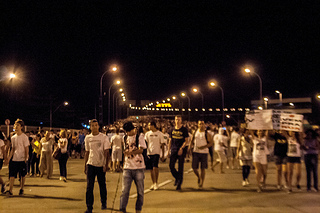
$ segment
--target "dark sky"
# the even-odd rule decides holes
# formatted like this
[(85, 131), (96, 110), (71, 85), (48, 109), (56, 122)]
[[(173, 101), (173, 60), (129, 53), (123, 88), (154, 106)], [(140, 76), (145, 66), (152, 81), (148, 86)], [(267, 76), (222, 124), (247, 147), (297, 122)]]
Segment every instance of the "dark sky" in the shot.
[[(319, 91), (319, 63), (320, 49), (319, 4), (315, 1), (207, 1), (207, 3), (195, 3), (168, 1), (64, 1), (15, 2), (1, 3), (0, 20), (0, 66), (9, 68), (13, 66), (23, 75), (24, 82), (20, 89), (34, 96), (53, 96), (58, 100), (70, 100), (74, 106), (91, 115), (94, 113), (94, 106), (98, 101), (100, 77), (110, 64), (116, 63), (119, 67), (119, 77), (123, 80), (128, 99), (148, 100), (159, 100), (183, 90), (189, 92), (193, 84), (200, 87), (208, 104), (219, 107), (221, 97), (218, 90), (210, 91), (206, 83), (212, 78), (216, 79), (225, 92), (226, 106), (230, 107), (243, 105), (248, 106), (250, 100), (259, 98), (259, 80), (254, 76), (250, 77), (242, 74), (242, 70), (246, 64), (251, 64), (262, 79), (264, 97), (277, 98), (273, 90), (281, 90), (284, 98), (312, 96)], [(104, 82), (104, 91), (108, 90), (112, 75), (107, 75)], [(190, 95), (191, 100), (199, 100), (197, 96)]]

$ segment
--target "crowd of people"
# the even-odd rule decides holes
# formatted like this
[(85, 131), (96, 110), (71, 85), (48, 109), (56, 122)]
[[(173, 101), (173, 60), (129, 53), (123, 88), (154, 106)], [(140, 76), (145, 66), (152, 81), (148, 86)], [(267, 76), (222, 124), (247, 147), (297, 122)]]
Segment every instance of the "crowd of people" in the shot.
[(91, 120), (89, 131), (70, 132), (62, 129), (57, 135), (52, 131), (35, 133), (31, 132), (23, 133), (24, 122), (19, 119), (14, 124), (14, 134), (7, 138), (1, 132), (0, 137), (0, 169), (3, 164), (9, 164), (9, 188), (5, 189), (5, 181), (0, 178), (1, 192), (11, 196), (14, 180), (19, 172), (20, 184), (20, 196), (24, 193), (25, 176), (52, 178), (53, 152), (58, 148), (61, 152), (59, 156), (60, 180), (67, 182), (67, 162), (69, 157), (84, 158), (85, 164), (84, 172), (87, 176), (87, 187), (86, 198), (87, 212), (92, 212), (93, 206), (93, 188), (96, 175), (100, 186), (101, 208), (106, 209), (107, 192), (105, 175), (107, 171), (114, 172), (122, 172), (122, 190), (120, 198), (120, 211), (126, 212), (132, 182), (136, 183), (137, 191), (136, 212), (141, 212), (143, 204), (145, 171), (149, 170), (152, 183), (149, 190), (157, 190), (159, 186), (159, 162), (165, 162), (169, 159), (169, 169), (175, 181), (176, 190), (182, 190), (184, 163), (190, 161), (199, 189), (203, 188), (205, 180), (206, 169), (210, 168), (213, 172), (224, 173), (225, 169), (242, 169), (242, 186), (249, 186), (249, 177), (251, 169), (255, 170), (257, 186), (257, 192), (262, 192), (266, 187), (268, 163), (271, 159), (275, 162), (277, 173), (277, 186), (278, 190), (286, 189), (289, 194), (295, 188), (301, 190), (300, 182), (301, 178), (301, 162), (305, 163), (307, 178), (307, 192), (318, 191), (318, 154), (320, 146), (319, 130), (308, 129), (303, 132), (295, 132), (279, 130), (250, 130), (245, 128), (227, 126), (225, 122), (215, 124), (201, 120), (197, 122), (190, 122), (182, 121), (182, 116), (176, 116), (174, 120), (162, 119), (149, 119), (137, 122), (125, 120), (119, 121), (112, 125), (101, 128), (95, 119)]

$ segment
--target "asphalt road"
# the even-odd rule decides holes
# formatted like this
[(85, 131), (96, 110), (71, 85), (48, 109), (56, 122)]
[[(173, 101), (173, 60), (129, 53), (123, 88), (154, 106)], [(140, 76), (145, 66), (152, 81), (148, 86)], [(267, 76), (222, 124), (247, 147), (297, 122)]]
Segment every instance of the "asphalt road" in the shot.
[[(302, 178), (301, 182), (302, 190), (293, 189), (293, 193), (289, 194), (284, 190), (279, 192), (276, 188), (276, 183), (275, 166), (273, 162), (269, 163), (267, 182), (267, 188), (261, 193), (256, 192), (257, 187), (253, 170), (249, 177), (250, 185), (245, 187), (241, 186), (242, 180), (241, 170), (237, 170), (225, 169), (225, 174), (217, 174), (208, 169), (203, 189), (199, 190), (197, 186), (197, 178), (190, 169), (192, 164), (188, 163), (185, 164), (184, 182), (182, 186), (182, 191), (176, 191), (173, 185), (173, 179), (168, 167), (168, 162), (160, 164), (160, 176), (159, 178), (160, 188), (154, 192), (147, 189), (151, 186), (150, 172), (146, 172), (145, 185), (145, 192), (143, 212), (238, 212), (320, 212), (320, 193), (310, 192), (306, 192), (306, 177), (304, 164), (302, 167)], [(54, 174), (52, 179), (41, 178), (37, 177), (29, 177), (26, 179), (25, 196), (18, 196), (19, 190), (18, 182), (16, 179), (12, 197), (0, 196), (0, 212), (8, 213), (13, 212), (84, 212), (86, 209), (85, 199), (86, 185), (86, 177), (83, 172), (84, 164), (83, 159), (70, 159), (67, 164), (68, 172), (68, 182), (58, 181), (59, 175), (58, 161), (54, 161)], [(107, 210), (100, 210), (101, 206), (98, 185), (96, 182), (94, 193), (95, 199), (93, 212), (118, 212), (121, 190), (121, 173), (113, 173), (107, 172), (107, 189), (108, 191)], [(134, 212), (136, 192), (135, 186), (133, 182), (127, 212)], [(1, 177), (7, 180), (8, 168), (4, 167), (0, 172)]]

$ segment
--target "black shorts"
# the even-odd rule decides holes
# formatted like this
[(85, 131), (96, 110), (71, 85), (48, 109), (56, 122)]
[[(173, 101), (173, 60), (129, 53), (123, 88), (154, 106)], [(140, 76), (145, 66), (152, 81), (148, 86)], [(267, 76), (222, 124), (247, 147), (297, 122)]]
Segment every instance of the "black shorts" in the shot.
[(13, 177), (17, 178), (17, 173), (19, 173), (21, 177), (25, 177), (27, 173), (27, 167), (25, 162), (23, 161), (10, 161), (9, 166), (9, 177)]
[(3, 159), (0, 159), (0, 171), (2, 169), (3, 163)]
[(159, 161), (160, 155), (156, 154), (154, 155), (148, 155), (149, 157), (149, 162), (150, 164), (149, 165), (153, 168), (154, 167), (158, 168)]
[(289, 162), (287, 163), (296, 163), (301, 164), (301, 158), (299, 157), (288, 157), (287, 161)]
[(275, 164), (277, 165), (286, 164), (287, 162), (287, 156), (274, 156), (275, 158)]
[(201, 169), (207, 169), (208, 167), (208, 154), (204, 153), (199, 153), (193, 152), (192, 165), (192, 169), (198, 169), (199, 167), (199, 163), (201, 163)]

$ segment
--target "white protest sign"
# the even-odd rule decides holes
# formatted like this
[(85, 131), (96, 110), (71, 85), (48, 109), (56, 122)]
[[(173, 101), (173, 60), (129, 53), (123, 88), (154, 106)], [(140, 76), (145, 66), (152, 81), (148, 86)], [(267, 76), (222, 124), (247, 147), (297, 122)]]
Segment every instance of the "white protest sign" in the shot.
[(247, 125), (247, 129), (258, 130), (269, 130), (273, 129), (272, 116), (272, 110), (265, 110), (261, 111), (258, 111), (253, 114), (246, 114), (245, 120)]
[(303, 130), (303, 115), (296, 114), (292, 114), (282, 113), (280, 119), (280, 129), (283, 130), (289, 131), (302, 132)]

